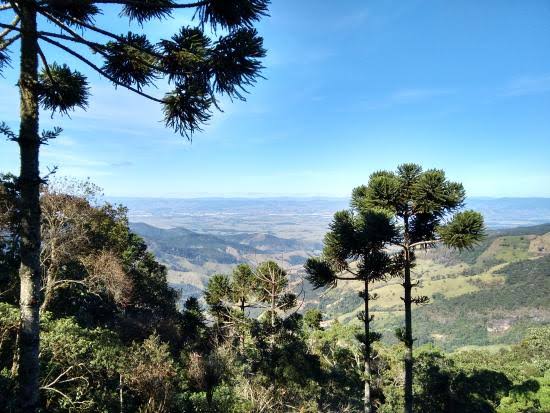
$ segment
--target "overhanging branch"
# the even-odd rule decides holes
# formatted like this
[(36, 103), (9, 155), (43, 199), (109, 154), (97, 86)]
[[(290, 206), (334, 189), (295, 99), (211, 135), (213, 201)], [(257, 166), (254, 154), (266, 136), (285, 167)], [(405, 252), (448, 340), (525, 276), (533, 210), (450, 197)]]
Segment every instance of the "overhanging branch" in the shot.
[(153, 96), (145, 93), (131, 86), (122, 83), (118, 81), (85, 57), (66, 46), (45, 36), (39, 35), (40, 39), (49, 43), (61, 49), (75, 57), (93, 69), (101, 75), (112, 82), (116, 85), (123, 87), (141, 96), (158, 103), (164, 103), (164, 101)]
[[(144, 4), (140, 1), (136, 0), (96, 0), (92, 2), (95, 4), (109, 4), (128, 5), (132, 5), (141, 6)], [(210, 1), (208, 0), (205, 0), (192, 3), (183, 3), (179, 4), (177, 3), (166, 6), (166, 8), (173, 9), (194, 8), (203, 6), (207, 5)]]

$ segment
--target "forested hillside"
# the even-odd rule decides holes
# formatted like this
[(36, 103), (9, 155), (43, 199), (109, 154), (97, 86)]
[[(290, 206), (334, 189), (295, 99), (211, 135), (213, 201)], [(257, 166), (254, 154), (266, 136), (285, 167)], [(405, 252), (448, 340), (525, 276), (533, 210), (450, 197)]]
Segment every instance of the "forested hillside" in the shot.
[[(362, 411), (362, 349), (360, 327), (353, 320), (355, 290), (338, 288), (311, 299), (296, 294), (295, 277), (273, 260), (250, 266), (231, 265), (231, 272), (207, 278), (205, 302), (182, 298), (168, 285), (168, 270), (157, 262), (142, 239), (131, 231), (124, 208), (96, 202), (93, 185), (63, 183), (42, 193), (45, 287), (49, 297), (42, 309), (41, 402), (47, 412), (96, 412), (101, 411), (247, 413), (300, 411), (333, 413)], [(443, 250), (430, 250), (414, 271), (424, 268), (427, 285), (464, 281), (455, 289), (468, 294), (434, 293), (434, 302), (415, 312), (417, 342), (414, 385), (417, 412), (545, 412), (550, 408), (549, 327), (527, 328), (547, 321), (547, 282), (546, 227), (494, 233), (477, 249), (457, 255)], [(17, 411), (13, 395), (17, 390), (17, 354), (18, 326), (17, 289), (18, 246), (11, 224), (10, 181), (4, 181), (2, 196), (0, 265), (2, 301), (0, 305), (0, 404), (7, 413)], [(401, 365), (403, 346), (385, 333), (386, 342), (374, 344), (372, 401), (378, 413), (392, 413), (403, 409)], [(476, 349), (445, 354), (436, 347), (421, 345), (447, 326), (450, 339), (435, 341), (439, 348), (457, 348), (460, 339), (469, 344), (487, 344), (481, 339), (468, 343), (472, 332), (484, 331), (483, 307), (529, 320), (516, 329), (515, 317), (505, 341), (517, 343), (497, 351)], [(157, 254), (163, 245), (183, 239), (195, 241), (186, 247), (197, 248), (206, 240), (213, 249), (226, 245), (223, 237), (190, 236), (187, 230), (164, 231), (148, 227), (132, 226), (160, 239), (151, 245)], [(270, 237), (243, 235), (235, 241), (235, 249), (272, 253), (266, 242), (296, 246)], [(480, 314), (481, 324), (463, 328), (459, 318), (468, 317), (470, 307)], [(513, 264), (497, 262), (513, 252), (518, 258)], [(469, 271), (479, 265), (486, 273), (474, 276)], [(379, 305), (394, 305), (391, 292)], [(423, 324), (421, 317), (432, 317), (440, 315), (441, 325), (432, 319)], [(513, 250), (510, 237), (516, 237), (521, 248)], [(463, 271), (454, 279), (445, 268)], [(395, 287), (391, 285), (380, 288), (381, 297)], [(392, 320), (382, 318), (383, 310), (374, 313), (390, 326)], [(320, 301), (323, 312), (311, 307), (315, 301)], [(487, 261), (489, 246), (499, 244)], [(537, 319), (530, 319), (532, 308), (538, 308)]]
[[(501, 344), (517, 342), (531, 326), (549, 324), (550, 317), (550, 224), (490, 232), (486, 240), (471, 250), (460, 253), (438, 248), (418, 255), (417, 265), (412, 272), (421, 282), (416, 292), (429, 296), (430, 301), (413, 311), (417, 327), (419, 343), (432, 343), (448, 350), (454, 350), (464, 346)], [(376, 328), (385, 333), (385, 339), (391, 342), (394, 338), (392, 332), (400, 323), (400, 287), (397, 281), (374, 286), (380, 297), (373, 309), (377, 315)], [(320, 307), (331, 318), (336, 318), (343, 322), (354, 322), (354, 315), (361, 308), (361, 301), (356, 292), (361, 286), (347, 285), (328, 291), (319, 298)]]
[[(429, 296), (430, 302), (415, 310), (414, 315), (418, 328), (418, 343), (431, 343), (450, 351), (473, 345), (481, 346), (516, 343), (531, 326), (544, 325), (550, 322), (550, 305), (547, 298), (550, 294), (550, 224), (489, 231), (487, 238), (473, 249), (459, 252), (438, 248), (419, 253), (413, 273), (421, 282), (416, 292)], [(210, 276), (218, 272), (228, 272), (239, 262), (257, 263), (263, 259), (274, 259), (287, 267), (298, 290), (303, 288), (299, 281), (303, 275), (302, 264), (307, 256), (315, 253), (319, 244), (259, 234), (216, 235), (195, 233), (180, 227), (168, 230), (135, 223), (131, 227), (143, 237), (157, 257), (168, 266), (170, 282), (185, 293), (200, 297)], [(361, 299), (357, 293), (361, 287), (359, 283), (346, 284), (325, 292), (313, 291), (306, 283), (304, 308), (319, 308), (323, 313), (326, 323), (335, 318), (344, 323), (357, 323), (356, 315), (361, 309)], [(376, 314), (375, 328), (382, 332), (385, 341), (391, 343), (395, 341), (393, 332), (400, 324), (402, 318), (399, 281), (394, 280), (387, 283), (374, 284), (374, 288), (380, 296), (373, 309)]]

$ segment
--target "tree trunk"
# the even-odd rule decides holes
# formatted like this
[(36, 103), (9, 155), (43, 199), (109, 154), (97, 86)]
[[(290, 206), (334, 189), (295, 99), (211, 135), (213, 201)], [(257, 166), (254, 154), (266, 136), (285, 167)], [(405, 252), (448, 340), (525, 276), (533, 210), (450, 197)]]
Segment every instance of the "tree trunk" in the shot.
[(123, 378), (121, 373), (119, 376), (119, 397), (120, 413), (124, 413), (124, 407), (123, 388)]
[(212, 406), (213, 408), (213, 388), (211, 388), (209, 387), (206, 392), (206, 398), (208, 409), (209, 412), (213, 411)]
[(412, 323), (412, 293), (410, 252), (408, 248), (406, 248), (405, 253), (404, 286), (405, 327), (405, 345), (406, 347), (404, 360), (405, 374), (405, 398), (404, 413), (413, 413), (413, 346)]
[(365, 285), (364, 294), (364, 331), (365, 335), (364, 344), (364, 377), (365, 375), (364, 384), (364, 413), (371, 413), (372, 409), (371, 392), (371, 355), (370, 332), (369, 300), (368, 284), (368, 280), (363, 281)]
[(18, 182), (21, 196), (20, 215), (21, 264), (20, 269), (20, 347), (19, 376), (20, 396), (19, 403), (24, 412), (33, 413), (39, 406), (39, 316), (41, 271), (40, 266), (40, 248), (41, 244), (39, 190), (40, 181), (39, 168), (39, 152), (40, 142), (38, 132), (39, 124), (38, 91), (38, 46), (35, 1), (18, 1), (21, 21), (21, 62), (19, 86), (20, 90), (20, 130), (18, 142), (20, 149), (20, 176)]
[(18, 327), (16, 334), (15, 342), (14, 347), (14, 351), (12, 361), (11, 373), (12, 377), (16, 376), (19, 369), (19, 353), (18, 348), (19, 350), (20, 331)]
[(44, 288), (44, 292), (41, 305), (39, 311), (41, 315), (47, 310), (53, 298), (54, 292), (54, 288), (53, 286), (55, 282), (55, 277), (51, 274), (53, 274), (55, 270), (52, 266), (52, 268), (48, 269), (46, 279), (46, 285), (42, 287)]

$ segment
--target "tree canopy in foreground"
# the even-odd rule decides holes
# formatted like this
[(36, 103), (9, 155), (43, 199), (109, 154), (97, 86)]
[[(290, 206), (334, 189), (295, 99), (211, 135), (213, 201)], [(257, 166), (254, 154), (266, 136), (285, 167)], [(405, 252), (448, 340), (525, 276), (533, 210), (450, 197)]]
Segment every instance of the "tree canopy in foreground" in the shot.
[[(117, 87), (121, 87), (161, 105), (166, 125), (190, 139), (212, 115), (212, 109), (220, 107), (219, 96), (227, 96), (232, 99), (242, 99), (247, 87), (254, 84), (262, 68), (260, 60), (265, 56), (262, 39), (253, 26), (267, 11), (269, 0), (205, 0), (194, 2), (167, 0), (27, 0), (13, 1), (0, 1), (0, 71), (10, 66), (10, 49), (20, 43), (19, 58), (20, 122), (18, 134), (14, 132), (5, 124), (0, 124), (0, 132), (19, 144), (21, 164), (19, 177), (16, 182), (20, 195), (18, 216), (21, 247), (20, 290), (20, 307), (21, 327), (19, 341), (20, 355), (19, 374), (22, 408), (28, 412), (35, 411), (39, 398), (39, 366), (40, 338), (39, 309), (41, 305), (41, 245), (39, 189), (42, 180), (39, 168), (40, 146), (61, 133), (60, 128), (39, 132), (39, 107), (53, 113), (66, 114), (77, 108), (86, 108), (91, 90), (89, 82), (80, 69), (96, 72)], [(197, 18), (197, 26), (184, 26), (171, 37), (153, 44), (141, 28), (150, 23), (157, 24), (170, 18), (174, 11), (188, 9)], [(103, 27), (95, 22), (99, 14), (115, 14), (116, 6), (119, 17), (135, 23), (138, 31), (119, 33), (117, 27)], [(54, 62), (48, 52), (54, 48), (79, 64), (72, 69), (64, 62)], [(158, 97), (150, 89), (164, 80), (170, 89)], [(214, 38), (209, 35), (208, 30), (222, 34)]]

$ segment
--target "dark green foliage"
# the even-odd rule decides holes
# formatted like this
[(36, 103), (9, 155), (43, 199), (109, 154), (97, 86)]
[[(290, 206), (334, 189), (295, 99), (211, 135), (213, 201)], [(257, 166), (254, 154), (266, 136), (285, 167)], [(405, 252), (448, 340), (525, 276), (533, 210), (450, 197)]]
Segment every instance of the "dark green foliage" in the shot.
[(303, 316), (303, 323), (305, 328), (313, 331), (322, 329), (320, 325), (323, 319), (323, 315), (319, 310), (315, 309), (310, 309), (305, 312)]
[[(136, 33), (118, 35), (95, 25), (94, 18), (103, 11), (98, 4), (90, 0), (49, 0), (41, 3), (39, 13), (65, 33), (61, 35), (42, 31), (39, 36), (40, 40), (59, 48), (119, 86), (125, 87), (163, 105), (165, 124), (188, 138), (210, 119), (213, 106), (218, 107), (216, 94), (223, 94), (233, 98), (243, 99), (247, 87), (254, 84), (263, 67), (260, 61), (266, 54), (262, 39), (251, 25), (267, 14), (268, 0), (209, 1), (185, 4), (181, 4), (171, 0), (122, 1), (114, 3), (122, 5), (121, 15), (142, 24), (152, 19), (162, 20), (170, 17), (174, 10), (182, 8), (194, 9), (200, 21), (199, 27), (184, 27), (169, 40), (162, 40), (156, 45), (152, 44), (145, 35)], [(48, 110), (65, 113), (77, 107), (85, 108), (89, 92), (86, 80), (80, 73), (69, 70), (65, 65), (47, 64), (46, 56), (40, 51), (42, 66), (40, 97), (42, 105)], [(155, 97), (143, 91), (145, 87), (154, 85), (156, 81), (166, 76), (173, 89), (161, 97)], [(79, 44), (104, 58), (103, 67), (98, 67), (73, 44)], [(220, 27), (227, 32), (215, 41), (210, 40), (206, 34), (205, 24), (213, 28)], [(0, 45), (0, 68), (8, 64), (9, 39)], [(74, 25), (83, 32), (77, 33), (69, 27)]]
[[(271, 400), (267, 412), (282, 413), (292, 410), (316, 413), (358, 411), (362, 408), (364, 342), (372, 345), (371, 394), (376, 413), (392, 413), (402, 410), (402, 345), (390, 347), (377, 342), (379, 335), (369, 331), (368, 339), (357, 327), (334, 323), (327, 327), (319, 310), (308, 310), (302, 315), (285, 311), (293, 302), (286, 271), (274, 262), (267, 262), (254, 269), (247, 265), (236, 266), (231, 276), (213, 276), (206, 295), (210, 316), (203, 311), (197, 299), (189, 298), (178, 313), (176, 307), (177, 295), (166, 283), (166, 271), (147, 250), (142, 239), (129, 230), (125, 208), (106, 204), (95, 208), (90, 222), (91, 242), (97, 249), (106, 249), (120, 256), (136, 287), (127, 306), (121, 309), (108, 295), (91, 293), (85, 288), (78, 287), (63, 289), (42, 319), (42, 397), (45, 410), (56, 412), (78, 411), (83, 412), (119, 411), (121, 388), (125, 411), (188, 412), (216, 412), (249, 413), (260, 410), (259, 401)], [(475, 351), (446, 355), (432, 348), (419, 348), (415, 355), (415, 412), (535, 413), (548, 411), (550, 400), (550, 355), (548, 327), (530, 331), (520, 345), (494, 353)], [(505, 276), (506, 288), (497, 288), (479, 299), (496, 311), (505, 311), (508, 307), (498, 307), (498, 300), (508, 300), (505, 292), (509, 287), (518, 298), (512, 309), (521, 308), (522, 300), (543, 308), (547, 295), (549, 256), (513, 263), (500, 270)], [(18, 312), (2, 295), (0, 306), (0, 404), (11, 413), (17, 376), (12, 373), (17, 336)], [(415, 311), (420, 342), (449, 315), (462, 318), (475, 329), (484, 329), (467, 317), (468, 312), (484, 316), (475, 302), (440, 297), (433, 303), (438, 319), (430, 319), (424, 331), (419, 316), (427, 307)], [(0, 220), (5, 234), (9, 234), (9, 218), (14, 196), (12, 181), (8, 177), (0, 188)], [(266, 306), (274, 296), (260, 293), (261, 285), (276, 289), (276, 313), (269, 310), (255, 319), (255, 313), (241, 310), (253, 305)], [(369, 255), (372, 261), (350, 269), (364, 276), (387, 264), (381, 256)], [(369, 219), (354, 219), (356, 241), (365, 240)], [(225, 324), (224, 335), (210, 317), (216, 319), (216, 304), (224, 307)], [(7, 261), (0, 260), (0, 274), (14, 273)], [(63, 271), (83, 271), (76, 263), (70, 262)], [(375, 293), (350, 294), (356, 299), (374, 298)], [(450, 330), (464, 328), (446, 320)], [(7, 290), (7, 284), (0, 278), (0, 292)], [(365, 313), (358, 313), (361, 320), (370, 320)], [(475, 294), (484, 294), (492, 290), (485, 288)], [(17, 248), (10, 253), (17, 259)]]
[(208, 343), (207, 339), (208, 331), (206, 319), (205, 315), (197, 299), (192, 297), (185, 301), (181, 319), (182, 321), (182, 328), (183, 338), (186, 348), (193, 351), (198, 351), (205, 348)]
[[(222, 322), (225, 317), (242, 317), (246, 309), (256, 306), (258, 281), (253, 269), (247, 264), (239, 264), (233, 271), (231, 277), (221, 274), (215, 274), (209, 280), (205, 293), (205, 301), (210, 307), (210, 311), (217, 317), (218, 322)], [(241, 314), (234, 314), (231, 316), (229, 313), (235, 310), (239, 310)]]
[(270, 0), (235, 0), (231, 1), (221, 0), (211, 0), (199, 8), (199, 13), (200, 19), (203, 24), (211, 24), (215, 29), (218, 25), (224, 29), (231, 29), (235, 27), (242, 26), (250, 27), (263, 16), (267, 16), (267, 10)]
[(288, 283), (287, 272), (274, 261), (267, 261), (260, 264), (256, 269), (257, 281), (255, 288), (255, 292), (257, 295), (259, 301), (264, 302), (270, 302), (273, 293), (276, 301), (284, 296)]
[(201, 130), (201, 125), (207, 122), (212, 117), (211, 108), (213, 101), (204, 84), (193, 79), (194, 83), (190, 82), (184, 85), (178, 85), (175, 90), (167, 94), (164, 98), (164, 102), (163, 109), (165, 121), (167, 126), (172, 128), (177, 132), (189, 137), (194, 133)]
[(101, 13), (100, 9), (94, 4), (93, 0), (48, 0), (43, 2), (42, 9), (56, 18), (66, 23), (77, 25), (76, 21), (81, 21), (87, 23), (93, 22), (95, 16)]
[(313, 286), (315, 289), (328, 287), (328, 288), (336, 286), (337, 282), (334, 271), (327, 262), (319, 258), (312, 257), (307, 260), (304, 266), (305, 271), (308, 274), (307, 279)]
[(216, 305), (220, 305), (223, 301), (228, 299), (231, 294), (231, 290), (230, 279), (226, 276), (221, 274), (217, 274), (212, 276), (209, 280), (207, 288), (205, 292), (205, 300), (207, 304), (211, 306)]
[(174, 34), (170, 40), (160, 40), (158, 47), (162, 53), (160, 63), (164, 71), (168, 73), (168, 80), (182, 83), (194, 77), (202, 77), (204, 82), (207, 82), (206, 73), (200, 74), (200, 72), (206, 63), (210, 51), (211, 41), (199, 28), (188, 27), (184, 27), (176, 34)]
[(233, 271), (232, 275), (231, 292), (232, 298), (234, 302), (239, 303), (244, 307), (246, 305), (251, 301), (255, 283), (255, 276), (252, 268), (247, 264), (239, 264)]
[(130, 86), (134, 86), (139, 90), (146, 86), (151, 85), (158, 78), (154, 69), (156, 61), (155, 57), (156, 51), (154, 45), (151, 44), (145, 35), (140, 35), (129, 32), (127, 35), (123, 36), (121, 41), (115, 41), (106, 43), (102, 50), (105, 60), (103, 70), (116, 81), (115, 85), (119, 83)]
[(16, 235), (18, 223), (17, 220), (17, 204), (19, 196), (16, 183), (16, 178), (11, 175), (0, 174), (0, 300), (12, 304), (18, 303), (19, 291), (18, 276), (17, 272), (20, 264), (19, 249), (19, 241)]
[[(8, 62), (8, 47), (20, 38), (21, 48), (18, 86), (20, 90), (20, 137), (1, 124), (0, 132), (19, 145), (21, 163), (21, 224), (19, 228), (21, 263), (20, 269), (21, 329), (19, 380), (21, 396), (18, 403), (29, 412), (38, 411), (39, 397), (40, 310), (51, 303), (55, 282), (42, 288), (40, 276), (49, 270), (48, 277), (61, 271), (70, 272), (71, 279), (62, 282), (64, 298), (74, 297), (62, 311), (78, 313), (81, 319), (91, 307), (102, 317), (89, 317), (88, 322), (95, 323), (104, 316), (111, 325), (119, 320), (108, 315), (121, 311), (122, 301), (104, 299), (110, 283), (119, 296), (131, 296), (133, 305), (121, 316), (127, 339), (140, 338), (140, 332), (164, 329), (167, 316), (172, 322), (175, 311), (174, 295), (167, 285), (165, 268), (157, 263), (139, 238), (131, 235), (126, 237), (126, 245), (118, 245), (117, 255), (110, 251), (100, 257), (109, 262), (113, 279), (120, 275), (119, 286), (111, 279), (102, 279), (95, 298), (82, 290), (91, 290), (85, 281), (98, 284), (92, 275), (86, 281), (85, 271), (74, 261), (53, 270), (42, 268), (40, 186), (43, 181), (39, 168), (40, 146), (59, 135), (60, 129), (39, 133), (39, 105), (53, 113), (66, 114), (77, 107), (86, 108), (89, 93), (87, 79), (79, 72), (73, 71), (65, 65), (49, 64), (41, 44), (45, 43), (63, 52), (115, 84), (162, 105), (165, 124), (189, 139), (212, 116), (212, 106), (219, 109), (215, 94), (225, 93), (231, 98), (243, 98), (241, 92), (260, 75), (261, 64), (257, 60), (265, 56), (261, 38), (250, 26), (266, 14), (268, 1), (248, 0), (177, 3), (171, 0), (120, 1), (64, 0), (44, 0), (3, 3), (2, 8), (17, 16), (10, 25), (5, 23), (2, 38), (14, 31), (14, 36), (0, 44), (0, 69)], [(205, 33), (207, 23), (214, 32), (218, 26), (229, 31), (209, 51), (205, 62), (202, 55), (190, 58), (195, 49), (168, 56), (172, 67), (167, 67), (161, 48), (154, 46), (144, 35), (134, 34), (119, 37), (112, 29), (96, 26), (93, 18), (114, 5), (122, 6), (121, 15), (142, 24), (151, 19), (167, 19), (174, 9), (186, 8), (194, 10), (201, 19), (200, 31)], [(172, 90), (157, 98), (142, 89), (167, 76)], [(80, 263), (83, 268), (88, 265), (90, 274), (103, 262), (97, 258), (104, 252), (98, 251), (98, 255)], [(160, 401), (152, 394), (147, 401), (149, 409), (158, 410)], [(103, 67), (98, 66), (87, 53), (101, 55), (105, 60)], [(136, 290), (129, 292), (121, 280), (129, 278)], [(42, 30), (49, 25), (55, 26), (53, 31)], [(171, 325), (168, 330), (178, 330)], [(105, 266), (97, 271), (105, 272)]]
[(87, 107), (89, 95), (89, 87), (85, 76), (77, 71), (72, 71), (66, 64), (60, 65), (53, 63), (48, 68), (44, 68), (40, 75), (39, 94), (40, 102), (44, 109), (51, 111), (54, 113), (57, 111), (62, 114), (66, 114), (70, 111), (78, 107), (84, 109)]
[[(372, 352), (372, 344), (380, 339), (380, 334), (372, 331), (370, 325), (373, 318), (369, 311), (369, 302), (376, 299), (376, 295), (369, 292), (369, 284), (397, 274), (401, 269), (399, 255), (390, 256), (385, 248), (398, 234), (390, 213), (379, 208), (367, 208), (352, 201), (352, 210), (335, 212), (334, 218), (329, 227), (330, 231), (325, 235), (322, 258), (309, 258), (304, 266), (307, 280), (312, 284), (314, 288), (335, 287), (339, 280), (355, 280), (363, 282), (364, 290), (359, 294), (364, 303), (364, 310), (359, 313), (358, 317), (363, 326), (363, 332), (357, 337), (362, 345), (362, 359), (364, 366), (362, 370), (364, 385), (364, 410), (371, 412), (373, 407)], [(357, 191), (352, 196), (357, 197)]]
[(124, 5), (121, 15), (126, 16), (131, 20), (136, 20), (139, 24), (154, 19), (164, 19), (171, 16), (172, 10), (175, 3), (171, 0), (142, 0), (140, 1), (132, 1)]
[(484, 232), (483, 220), (482, 215), (474, 211), (466, 211), (455, 214), (451, 221), (439, 229), (439, 234), (445, 245), (460, 250), (471, 248), (483, 238)]
[(210, 61), (211, 69), (213, 76), (213, 88), (216, 92), (243, 99), (242, 91), (246, 92), (246, 86), (250, 86), (254, 84), (258, 73), (263, 67), (260, 62), (261, 58), (265, 57), (265, 51), (263, 47), (262, 40), (255, 29), (249, 28), (243, 28), (230, 33), (228, 36), (220, 38), (211, 52)]
[(3, 69), (10, 64), (10, 57), (8, 51), (7, 46), (4, 40), (0, 40), (0, 73), (1, 75)]
[[(486, 351), (475, 351), (463, 352), (447, 355), (432, 347), (425, 346), (415, 351), (415, 413), (439, 413), (443, 412), (456, 413), (466, 412), (481, 413), (535, 413), (547, 411), (550, 407), (550, 387), (546, 378), (547, 366), (541, 359), (548, 359), (548, 328), (534, 330), (519, 344), (515, 345), (510, 349), (494, 353)], [(396, 367), (394, 359), (396, 348), (381, 350), (382, 368), (380, 372), (384, 380), (383, 391), (385, 398), (384, 403), (379, 409), (379, 413), (392, 413), (402, 409), (401, 390), (391, 379)]]

